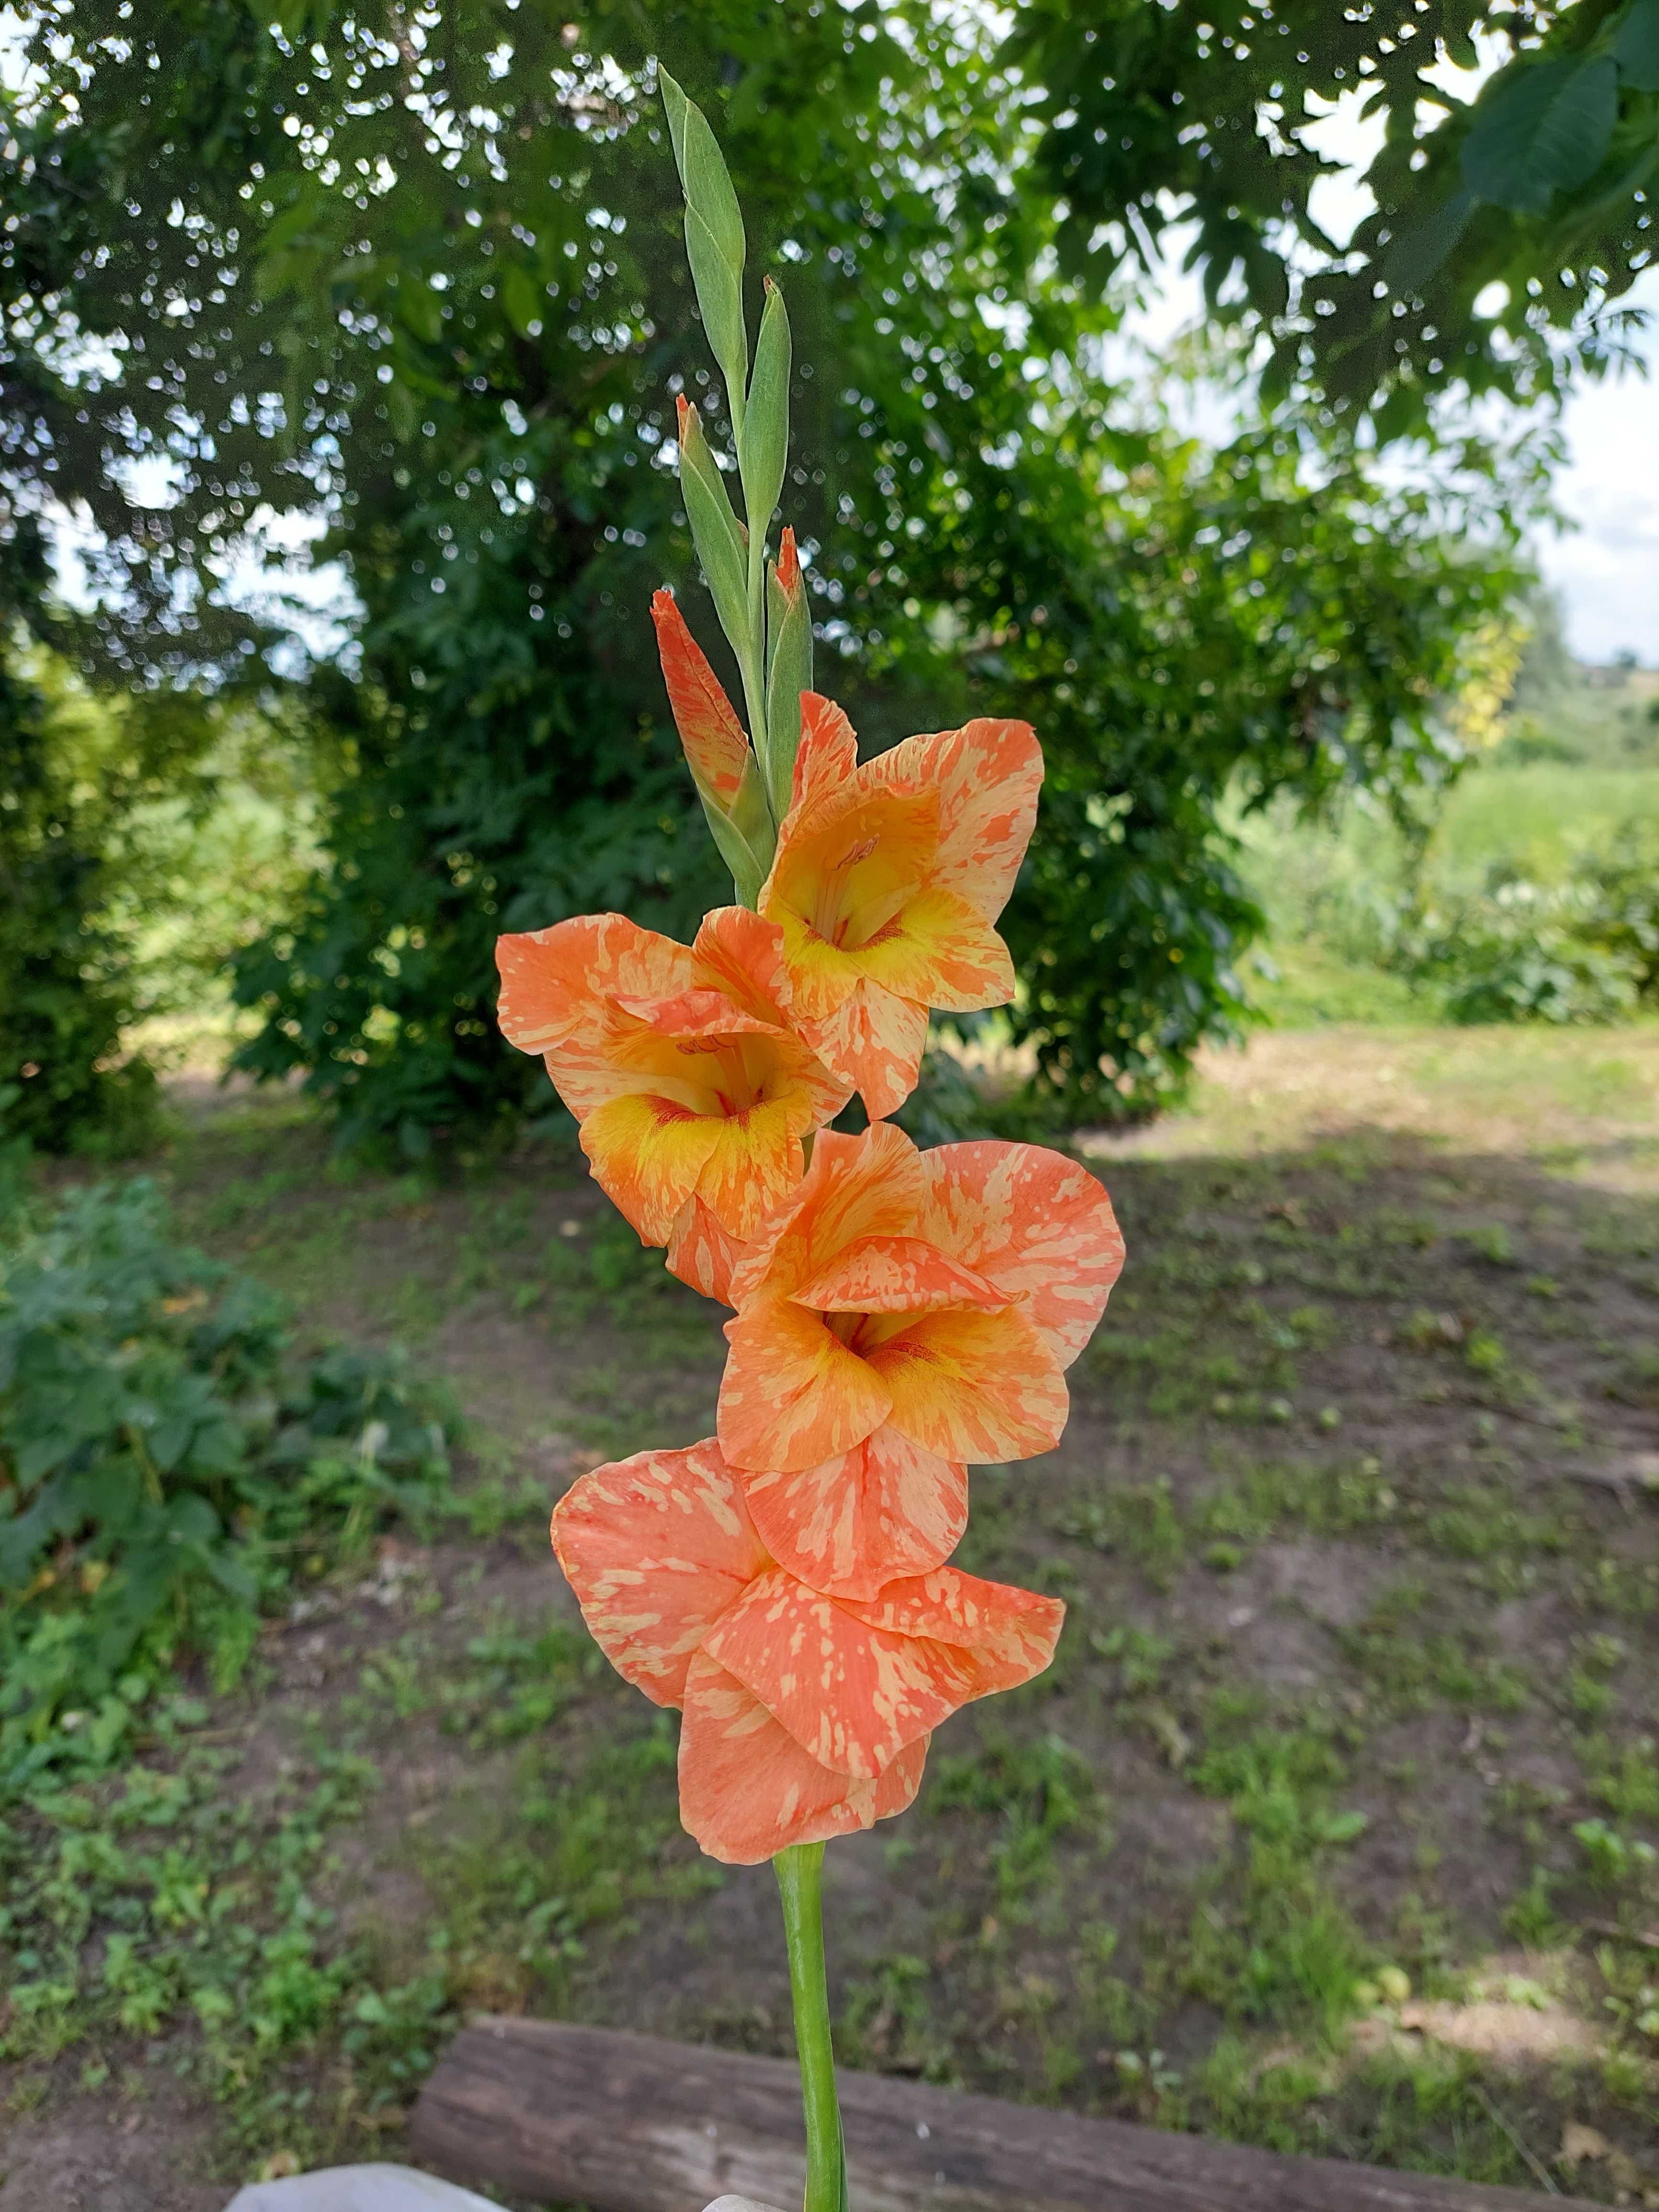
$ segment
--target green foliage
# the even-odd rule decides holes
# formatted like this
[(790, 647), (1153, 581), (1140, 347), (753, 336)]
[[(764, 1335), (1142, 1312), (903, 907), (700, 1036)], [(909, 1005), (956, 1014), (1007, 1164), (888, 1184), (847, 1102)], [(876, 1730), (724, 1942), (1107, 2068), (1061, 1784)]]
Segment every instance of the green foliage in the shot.
[[(1062, 269), (1096, 287), (1148, 280), (1172, 227), (1193, 228), (1187, 265), (1202, 268), (1209, 312), (1273, 339), (1269, 391), (1310, 390), (1351, 425), (1367, 414), (1382, 438), (1423, 434), (1443, 391), (1527, 399), (1560, 391), (1571, 369), (1596, 372), (1620, 356), (1635, 316), (1615, 307), (1651, 254), (1648, 202), (1659, 167), (1659, 0), (1448, 0), (1430, 20), (1406, 7), (1334, 9), (1321, 0), (1282, 0), (1270, 9), (1210, 0), (1025, 0), (1013, 13), (1007, 55), (1043, 93), (1037, 173), (1066, 208), (1059, 238)], [(1312, 125), (1334, 101), (1355, 100), (1387, 128), (1363, 179), (1376, 204), (1347, 240), (1330, 237), (1316, 217), (1310, 197), (1327, 166)], [(1495, 52), (1505, 60), (1477, 89), (1447, 91), (1425, 76), (1431, 58), (1473, 72)]]
[[(650, 61), (659, 53), (705, 109), (744, 198), (746, 276), (775, 282), (793, 325), (788, 504), (821, 619), (820, 672), (875, 746), (977, 714), (1025, 715), (1039, 726), (1049, 769), (1036, 841), (1006, 921), (1024, 986), (1012, 1019), (1068, 1114), (1144, 1112), (1176, 1085), (1194, 1046), (1239, 1011), (1236, 963), (1259, 917), (1213, 829), (1229, 785), (1316, 794), (1354, 780), (1401, 792), (1456, 770), (1435, 702), (1462, 683), (1464, 641), (1511, 585), (1467, 515), (1376, 486), (1344, 455), (1256, 428), (1217, 455), (1131, 410), (1084, 368), (1115, 314), (1029, 272), (1055, 240), (1052, 196), (1030, 189), (1023, 125), (976, 29), (922, 5), (763, 10), (731, 0), (697, 14), (599, 0), (565, 37), (561, 18), (457, 0), (424, 19), (404, 79), (360, 17), (326, 0), (291, 35), (246, 12), (172, 0), (137, 34), (113, 0), (96, 0), (34, 49), (40, 73), (17, 120), (16, 227), (0, 254), (17, 301), (46, 293), (85, 331), (137, 333), (165, 396), (119, 378), (88, 404), (40, 367), (36, 434), (65, 498), (83, 479), (113, 542), (125, 533), (82, 412), (116, 450), (165, 434), (179, 482), (157, 568), (225, 549), (258, 498), (284, 508), (328, 491), (362, 612), (360, 678), (334, 702), (342, 757), (315, 884), (238, 959), (237, 996), (264, 1022), (241, 1065), (267, 1078), (297, 1071), (339, 1108), (342, 1135), (422, 1152), (443, 1138), (501, 1132), (545, 1091), (536, 1064), (503, 1051), (489, 1018), (495, 935), (608, 908), (681, 936), (722, 892), (652, 667), (646, 607), (665, 578), (699, 617), (672, 400), (695, 396), (720, 478), (743, 395), (710, 371), (683, 253), (683, 209)], [(101, 649), (174, 659), (234, 642), (222, 610), (190, 636), (130, 634), (111, 611)]]
[(291, 1367), (280, 1306), (270, 1292), (167, 1239), (157, 1193), (146, 1181), (81, 1191), (46, 1218), (18, 1224), (0, 1265), (0, 1761), (9, 1781), (61, 1761), (95, 1765), (108, 1756), (175, 1653), (209, 1650), (222, 1679), (246, 1657), (257, 1607), (285, 1586), (296, 1555), (349, 1552), (386, 1517), (435, 1503), (448, 1465), (434, 1391), (412, 1382), (392, 1358), (334, 1349)]
[(120, 806), (121, 790), (88, 783), (63, 745), (51, 701), (23, 659), (13, 624), (20, 605), (38, 599), (42, 563), (38, 538), (27, 528), (11, 549), (0, 548), (0, 1084), (9, 1087), (8, 1125), (45, 1151), (133, 1146), (153, 1132), (155, 1076), (143, 1061), (123, 1062), (120, 1032), (133, 1007), (117, 943), (97, 920), (108, 892), (106, 853), (109, 814)]

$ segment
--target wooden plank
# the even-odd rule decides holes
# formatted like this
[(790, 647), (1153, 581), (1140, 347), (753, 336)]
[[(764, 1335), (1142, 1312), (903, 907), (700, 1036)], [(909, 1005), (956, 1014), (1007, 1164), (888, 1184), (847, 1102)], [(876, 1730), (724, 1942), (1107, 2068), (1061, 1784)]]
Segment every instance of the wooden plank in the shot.
[[(691, 2212), (729, 2191), (792, 2212), (800, 2203), (804, 2177), (799, 2078), (793, 2063), (561, 2022), (485, 2018), (462, 2031), (421, 2094), (412, 2124), (413, 2148), (423, 2163), (460, 2181), (552, 2203), (581, 2203), (599, 2212)], [(891, 2077), (843, 2073), (840, 2078), (854, 2212), (1522, 2212), (1550, 2203), (1567, 2212), (1583, 2202), (1316, 2159), (1288, 2158), (1229, 2143), (967, 2094)]]

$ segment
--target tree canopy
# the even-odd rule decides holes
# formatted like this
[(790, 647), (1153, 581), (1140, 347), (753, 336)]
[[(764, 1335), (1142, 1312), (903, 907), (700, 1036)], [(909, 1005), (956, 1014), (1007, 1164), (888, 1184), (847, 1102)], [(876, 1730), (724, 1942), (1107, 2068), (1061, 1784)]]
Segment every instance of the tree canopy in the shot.
[[(1601, 370), (1623, 352), (1632, 313), (1615, 307), (1653, 259), (1653, 191), (1659, 177), (1659, 0), (1397, 0), (1352, 7), (1290, 0), (1020, 0), (1005, 56), (1041, 93), (1038, 175), (1063, 202), (1060, 265), (1080, 281), (1102, 289), (1122, 269), (1151, 275), (1174, 233), (1202, 276), (1208, 302), (1266, 340), (1268, 392), (1310, 388), (1351, 422), (1366, 416), (1382, 438), (1423, 432), (1438, 395), (1496, 393), (1522, 403), (1559, 394), (1571, 373)], [(1333, 238), (1316, 218), (1314, 189), (1337, 165), (1316, 147), (1318, 121), (1345, 97), (1384, 128), (1363, 181), (1373, 204), (1347, 239)], [(1455, 71), (1489, 70), (1469, 96), (1455, 88)]]
[(1033, 181), (1049, 146), (981, 36), (927, 6), (714, 1), (696, 11), (611, 0), (559, 17), (502, 0), (361, 9), (343, 0), (160, 0), (138, 21), (116, 0), (80, 0), (43, 18), (12, 128), (4, 247), (5, 494), (14, 513), (77, 506), (102, 545), (108, 593), (77, 639), (89, 662), (164, 679), (257, 661), (255, 627), (204, 588), (260, 509), (323, 509), (362, 605), (353, 659), (313, 680), (337, 732), (325, 872), (240, 962), (238, 992), (265, 1020), (244, 1062), (263, 1074), (297, 1067), (339, 1104), (348, 1133), (391, 1135), (410, 1148), (522, 1111), (532, 1071), (501, 1048), (489, 1021), (494, 935), (606, 906), (683, 929), (716, 881), (649, 650), (649, 593), (670, 580), (719, 662), (672, 469), (675, 395), (690, 391), (719, 444), (725, 408), (684, 266), (678, 185), (653, 89), (659, 56), (710, 113), (744, 199), (753, 278), (782, 285), (795, 331), (794, 449), (781, 507), (800, 536), (819, 634), (818, 678), (848, 702), (868, 745), (984, 712), (1034, 720), (1049, 764), (1037, 841), (1005, 924), (1023, 979), (1012, 1021), (1073, 1113), (1143, 1106), (1239, 1004), (1233, 961), (1257, 923), (1214, 825), (1225, 792), (1319, 793), (1356, 779), (1395, 794), (1455, 772), (1459, 748), (1443, 710), (1513, 583), (1490, 484), (1437, 498), (1383, 486), (1307, 414), (1263, 417), (1211, 452), (1102, 372), (1115, 306), (1062, 272), (1074, 215)]

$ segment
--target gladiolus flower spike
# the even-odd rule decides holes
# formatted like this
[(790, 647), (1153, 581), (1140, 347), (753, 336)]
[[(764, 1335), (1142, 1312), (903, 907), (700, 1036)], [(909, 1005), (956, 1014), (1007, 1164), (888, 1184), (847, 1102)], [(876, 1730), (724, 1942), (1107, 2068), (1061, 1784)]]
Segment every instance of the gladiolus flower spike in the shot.
[[(751, 362), (744, 307), (744, 227), (718, 145), (702, 112), (659, 73), (686, 204), (686, 241), (702, 322), (721, 372), (736, 471), (716, 459), (695, 407), (679, 401), (678, 468), (696, 555), (741, 676), (746, 727), (668, 590), (652, 603), (669, 708), (738, 902), (707, 914), (690, 947), (611, 913), (500, 939), (500, 1026), (514, 1045), (544, 1058), (602, 1190), (683, 1281), (732, 1309), (714, 1437), (684, 1450), (647, 1451), (582, 1476), (553, 1511), (552, 1545), (596, 1639), (617, 1668), (656, 1703), (678, 1709), (681, 1820), (706, 1853), (738, 1865), (772, 1860), (781, 1892), (806, 2120), (806, 2212), (847, 2212), (825, 1983), (818, 1869), (824, 1842), (905, 1810), (918, 1791), (931, 1733), (966, 1702), (1031, 1680), (1051, 1660), (1064, 1615), (1059, 1601), (973, 1577), (948, 1564), (967, 1524), (969, 1464), (1030, 1458), (1057, 1443), (1070, 1409), (1066, 1375), (1101, 1318), (1124, 1253), (1107, 1192), (1071, 1158), (1027, 1144), (962, 1143), (922, 1151), (888, 1119), (916, 1084), (931, 1010), (963, 1013), (1007, 1002), (1016, 979), (997, 924), (1031, 838), (1043, 764), (1029, 725), (992, 719), (914, 738), (862, 764), (847, 714), (812, 689), (812, 628), (799, 550), (788, 526), (766, 548), (786, 471), (790, 341), (781, 295), (769, 278)], [(857, 1091), (871, 1124), (856, 1137), (829, 1127)]]

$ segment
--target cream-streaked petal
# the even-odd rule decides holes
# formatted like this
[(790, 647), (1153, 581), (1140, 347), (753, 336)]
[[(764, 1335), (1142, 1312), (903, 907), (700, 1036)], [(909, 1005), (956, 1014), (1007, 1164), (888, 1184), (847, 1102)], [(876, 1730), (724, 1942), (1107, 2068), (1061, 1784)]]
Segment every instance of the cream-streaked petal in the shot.
[(887, 1425), (852, 1450), (792, 1474), (764, 1472), (744, 1474), (744, 1496), (761, 1540), (778, 1565), (812, 1588), (831, 1596), (870, 1599), (890, 1582), (923, 1573), (945, 1561), (960, 1540), (968, 1520), (969, 1495), (966, 1469), (922, 1450)]
[(664, 1261), (669, 1271), (702, 1296), (728, 1306), (732, 1304), (731, 1286), (733, 1270), (746, 1249), (695, 1195), (688, 1200), (675, 1218)]
[(864, 1602), (844, 1601), (844, 1607), (873, 1628), (951, 1644), (963, 1655), (978, 1697), (1018, 1686), (1044, 1670), (1052, 1660), (1066, 1610), (1060, 1601), (1012, 1586), (989, 1582), (942, 1565), (916, 1577), (894, 1581)]
[(953, 1462), (990, 1464), (1029, 1457), (1053, 1448), (1062, 1432), (1070, 1407), (1064, 1376), (1055, 1355), (1035, 1328), (1017, 1310), (955, 1310), (918, 1315), (865, 1354), (865, 1361), (891, 1394), (890, 1419), (896, 1429), (924, 1449)]
[(721, 1447), (732, 1465), (747, 1469), (791, 1471), (850, 1450), (881, 1425), (890, 1409), (890, 1392), (868, 1364), (849, 1350), (820, 1317), (781, 1298), (769, 1296), (744, 1302), (725, 1328), (731, 1347), (719, 1395), (718, 1429)]
[(940, 798), (940, 842), (931, 881), (964, 897), (988, 921), (994, 921), (1006, 903), (1033, 833), (1043, 769), (1041, 748), (1030, 724), (981, 718), (956, 731), (925, 734), (908, 739), (866, 764), (865, 774), (908, 790), (922, 781), (938, 789)]
[(1106, 1190), (1094, 1176), (1075, 1162), (1048, 1148), (984, 1140), (935, 1147), (922, 1157), (927, 1194), (919, 1233), (1015, 1301), (1066, 1365), (1080, 1352), (1097, 1323), (1123, 1264), (1124, 1243)]
[(639, 1092), (605, 1100), (581, 1121), (579, 1139), (599, 1183), (647, 1245), (665, 1245), (685, 1199), (696, 1191), (704, 1170), (718, 1146), (721, 1124), (716, 1117), (696, 1114), (669, 1097)]
[(857, 740), (849, 720), (837, 703), (811, 691), (800, 694), (801, 734), (793, 766), (790, 813), (793, 814), (807, 802), (849, 783), (857, 768)]
[(820, 1842), (868, 1826), (885, 1811), (897, 1811), (906, 1783), (913, 1797), (921, 1776), (921, 1759), (913, 1758), (902, 1774), (885, 1787), (831, 1771), (819, 1765), (749, 1691), (706, 1653), (700, 1651), (690, 1663), (678, 1760), (682, 1824), (706, 1854), (727, 1864), (758, 1864), (792, 1845)]
[(830, 1266), (853, 1243), (910, 1232), (919, 1215), (927, 1192), (920, 1152), (908, 1135), (893, 1125), (878, 1122), (856, 1136), (826, 1129), (817, 1136), (808, 1172), (790, 1198), (779, 1206), (762, 1226), (732, 1282), (738, 1304), (763, 1291), (785, 1297)]
[(496, 941), (496, 959), (502, 982), (496, 1015), (504, 1035), (522, 1050), (544, 1055), (568, 1105), (580, 1118), (614, 1091), (609, 1047), (615, 997), (665, 998), (690, 988), (696, 976), (690, 950), (615, 914), (578, 916), (540, 932), (504, 935)]
[(852, 955), (863, 977), (902, 998), (930, 1008), (957, 1012), (983, 1010), (1006, 1004), (1014, 993), (1016, 978), (1008, 949), (990, 923), (958, 894), (931, 883), (921, 887), (886, 926)]
[(619, 1672), (659, 1705), (680, 1703), (690, 1657), (719, 1618), (769, 1565), (738, 1484), (712, 1439), (683, 1450), (644, 1452), (581, 1476), (553, 1510), (551, 1534), (554, 1550), (596, 1640)]
[(997, 1310), (1012, 1303), (1010, 1295), (923, 1237), (875, 1236), (849, 1244), (814, 1276), (791, 1294), (795, 1304), (823, 1312), (925, 1312), (945, 1307), (970, 1306)]
[(777, 1568), (757, 1577), (709, 1632), (702, 1649), (753, 1694), (818, 1764), (836, 1772), (872, 1781), (905, 1747), (924, 1736), (973, 1695), (974, 1668), (956, 1645), (878, 1628)]
[(927, 1036), (927, 1006), (898, 997), (875, 982), (862, 979), (834, 1012), (823, 1019), (800, 1019), (799, 1030), (823, 1063), (859, 1090), (872, 1121), (879, 1121), (896, 1111), (915, 1086)]

